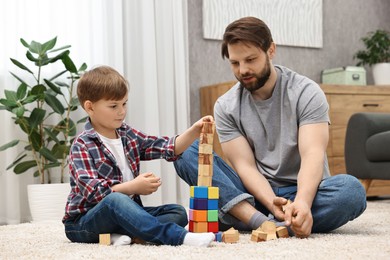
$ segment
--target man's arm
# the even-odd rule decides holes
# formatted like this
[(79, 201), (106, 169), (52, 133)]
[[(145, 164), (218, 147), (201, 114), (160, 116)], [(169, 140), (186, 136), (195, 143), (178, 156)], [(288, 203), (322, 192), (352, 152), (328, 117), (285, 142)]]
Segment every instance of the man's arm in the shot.
[(326, 149), (329, 137), (328, 126), (328, 122), (324, 123), (310, 124), (304, 125), (299, 128), (298, 141), (299, 150), (301, 158), (301, 164), (298, 176), (298, 188), (296, 197), (293, 203), (286, 209), (285, 216), (286, 226), (291, 223), (291, 227), (297, 237), (308, 237), (311, 233), (313, 221), (311, 213), (311, 207), (319, 185), (322, 179)]
[(273, 202), (275, 195), (269, 183), (263, 175), (259, 171), (257, 168), (255, 158), (253, 152), (246, 139), (242, 136), (229, 141), (221, 143), (221, 146), (224, 154), (235, 170), (238, 174), (245, 187), (248, 191), (251, 194), (268, 209), (273, 213)]

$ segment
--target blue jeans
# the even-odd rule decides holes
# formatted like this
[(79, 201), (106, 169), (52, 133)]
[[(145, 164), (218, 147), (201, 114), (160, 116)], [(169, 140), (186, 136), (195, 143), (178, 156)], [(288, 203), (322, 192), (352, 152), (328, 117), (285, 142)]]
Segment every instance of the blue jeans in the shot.
[(69, 220), (65, 221), (65, 233), (69, 240), (73, 242), (90, 243), (97, 243), (99, 240), (99, 234), (108, 233), (116, 233), (126, 235), (133, 238), (138, 238), (151, 243), (169, 245), (181, 245), (188, 231), (184, 228), (188, 222), (186, 210), (182, 206), (174, 204), (169, 204), (156, 207), (142, 207), (125, 194), (114, 192), (106, 196), (106, 197), (94, 207), (74, 220)]
[[(319, 233), (329, 232), (345, 224), (349, 221), (354, 219), (363, 213), (366, 207), (366, 194), (364, 189), (359, 180), (350, 175), (344, 174), (340, 174), (322, 180), (318, 188), (317, 194), (313, 202), (312, 209), (313, 222), (312, 233)], [(232, 226), (241, 230), (246, 230), (238, 219), (229, 214), (230, 209), (240, 202), (246, 200), (258, 210), (267, 216), (271, 213), (253, 197), (245, 188), (236, 172), (216, 154), (214, 154), (212, 185), (219, 187), (220, 196), (219, 201), (219, 219), (221, 226), (227, 228)], [(197, 186), (198, 166), (198, 148), (199, 144), (197, 140), (188, 148), (174, 164), (176, 170), (179, 176), (187, 183), (191, 186)], [(272, 187), (276, 195), (294, 201), (297, 191), (297, 185), (284, 187)]]

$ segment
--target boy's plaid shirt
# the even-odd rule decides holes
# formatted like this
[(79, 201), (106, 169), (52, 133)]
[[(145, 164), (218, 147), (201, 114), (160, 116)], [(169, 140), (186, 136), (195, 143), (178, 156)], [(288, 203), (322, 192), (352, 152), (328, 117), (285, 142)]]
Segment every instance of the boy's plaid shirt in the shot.
[[(103, 198), (112, 192), (111, 186), (118, 184), (122, 182), (122, 174), (112, 153), (106, 148), (88, 119), (85, 126), (85, 129), (75, 140), (72, 145), (69, 158), (70, 180), (71, 190), (66, 204), (64, 220), (76, 218), (79, 214), (83, 214), (100, 202)], [(129, 125), (123, 123), (121, 127), (116, 130), (121, 139), (128, 162), (133, 174), (134, 178), (139, 175), (140, 165), (140, 160), (164, 159), (168, 161), (173, 161), (178, 158), (174, 154), (174, 147), (176, 136), (170, 138), (165, 136), (161, 137), (147, 135), (130, 127)], [(140, 199), (136, 195), (135, 198)]]

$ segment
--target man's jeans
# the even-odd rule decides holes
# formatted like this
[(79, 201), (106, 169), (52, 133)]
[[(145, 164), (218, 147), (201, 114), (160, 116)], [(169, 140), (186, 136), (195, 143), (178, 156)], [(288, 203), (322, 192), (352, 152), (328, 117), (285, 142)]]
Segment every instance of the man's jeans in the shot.
[[(313, 225), (312, 232), (316, 233), (329, 232), (345, 224), (349, 221), (354, 219), (363, 213), (366, 207), (366, 194), (364, 189), (359, 180), (350, 175), (344, 174), (340, 174), (324, 179), (320, 184), (312, 206)], [(223, 227), (243, 227), (238, 229), (245, 230), (242, 223), (227, 212), (242, 200), (246, 200), (256, 208), (267, 216), (269, 215), (269, 211), (254, 199), (252, 195), (248, 193), (236, 172), (223, 161), (218, 155), (214, 154), (212, 185), (218, 187), (220, 195), (219, 200), (219, 220)], [(191, 186), (197, 186), (198, 170), (198, 148), (199, 144), (197, 140), (188, 148), (174, 164), (177, 172), (180, 177)], [(273, 187), (276, 196), (287, 198), (293, 201), (296, 195), (297, 189), (297, 185), (284, 187)]]
[(69, 220), (64, 223), (66, 235), (71, 242), (96, 243), (99, 241), (99, 234), (108, 233), (115, 233), (127, 235), (133, 238), (138, 238), (150, 243), (169, 245), (181, 245), (188, 231), (184, 228), (188, 222), (186, 210), (182, 206), (174, 204), (169, 204), (156, 207), (142, 207), (125, 194), (114, 192), (105, 197), (105, 198), (85, 214), (80, 216), (74, 220)]

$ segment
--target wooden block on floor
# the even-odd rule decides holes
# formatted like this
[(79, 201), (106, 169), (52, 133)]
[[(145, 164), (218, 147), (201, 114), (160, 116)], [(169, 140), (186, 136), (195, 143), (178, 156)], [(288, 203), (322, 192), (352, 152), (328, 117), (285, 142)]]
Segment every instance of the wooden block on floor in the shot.
[(259, 230), (253, 230), (251, 236), (251, 241), (258, 242), (262, 242), (267, 240), (267, 233), (264, 232)]
[(289, 238), (289, 236), (288, 229), (286, 227), (282, 226), (276, 228), (276, 233), (278, 238)]
[(99, 234), (99, 244), (102, 245), (109, 245), (111, 244), (111, 240), (109, 232), (108, 234)]
[(276, 233), (276, 226), (275, 222), (269, 221), (265, 221), (260, 227), (261, 231), (268, 233)]
[(236, 243), (239, 239), (239, 235), (238, 231), (233, 228), (230, 228), (230, 229), (224, 232), (223, 231), (222, 237), (222, 241), (226, 243)]

